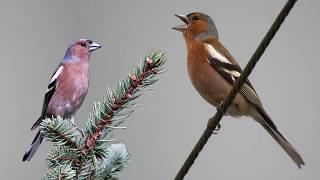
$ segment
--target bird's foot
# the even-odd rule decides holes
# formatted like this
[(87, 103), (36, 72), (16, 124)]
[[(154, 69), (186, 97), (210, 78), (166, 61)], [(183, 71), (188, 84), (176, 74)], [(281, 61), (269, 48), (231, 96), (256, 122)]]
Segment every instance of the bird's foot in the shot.
[(221, 124), (219, 122), (217, 126), (215, 129), (214, 131), (213, 129), (213, 134), (218, 134), (218, 133), (221, 128)]
[(81, 134), (83, 138), (85, 135), (83, 129), (80, 128), (76, 126), (77, 125), (73, 122), (75, 121), (71, 121), (72, 124)]
[[(219, 122), (213, 131), (213, 134), (218, 134), (218, 132), (221, 128), (221, 124)], [(223, 103), (224, 102), (220, 102), (218, 106), (216, 108), (217, 112), (223, 114), (222, 107), (221, 107)]]
[(80, 129), (79, 127), (78, 129), (80, 132), (83, 138), (84, 136), (85, 138), (85, 134), (83, 129), (82, 128)]

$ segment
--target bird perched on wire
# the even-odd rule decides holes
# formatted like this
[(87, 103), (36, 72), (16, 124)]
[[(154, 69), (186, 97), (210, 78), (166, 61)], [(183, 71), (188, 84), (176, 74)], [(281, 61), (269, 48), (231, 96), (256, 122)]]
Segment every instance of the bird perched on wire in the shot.
[[(69, 46), (62, 61), (58, 66), (56, 70), (52, 76), (46, 91), (44, 98), (41, 115), (31, 128), (32, 131), (39, 126), (43, 119), (47, 118), (60, 116), (66, 119), (69, 119), (74, 125), (74, 116), (77, 111), (83, 102), (87, 93), (89, 84), (90, 73), (89, 66), (89, 59), (92, 52), (100, 48), (100, 45), (88, 39), (81, 39), (76, 41)], [(23, 157), (23, 161), (30, 161), (43, 139), (43, 138), (39, 129), (36, 135), (30, 146), (27, 150)]]
[[(242, 72), (241, 68), (228, 51), (219, 40), (216, 27), (213, 21), (207, 14), (197, 12), (186, 15), (175, 15), (186, 24), (172, 28), (182, 32), (186, 42), (187, 50), (187, 63), (188, 73), (194, 87), (207, 102), (216, 107), (218, 107), (224, 100), (232, 88), (233, 85), (240, 76)], [(246, 116), (250, 116), (256, 121), (261, 124), (268, 133), (273, 137), (296, 164), (300, 169), (304, 162), (302, 158), (297, 151), (279, 131), (274, 123), (263, 107), (257, 93), (248, 79), (243, 85), (226, 112), (233, 117)]]

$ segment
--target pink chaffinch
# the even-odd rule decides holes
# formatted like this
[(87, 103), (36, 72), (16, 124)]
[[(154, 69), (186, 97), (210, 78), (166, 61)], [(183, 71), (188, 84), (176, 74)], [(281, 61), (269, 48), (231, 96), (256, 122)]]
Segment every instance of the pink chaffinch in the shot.
[[(32, 126), (31, 130), (33, 130), (39, 126), (43, 119), (47, 118), (60, 116), (64, 118), (69, 119), (74, 125), (74, 116), (84, 100), (88, 90), (90, 74), (89, 65), (89, 59), (92, 52), (100, 48), (100, 45), (90, 40), (86, 39), (80, 39), (69, 46), (63, 59), (52, 76), (45, 94), (42, 110), (41, 114), (37, 121)], [(30, 161), (43, 139), (39, 129), (36, 135), (30, 146), (26, 152), (23, 157), (23, 161)]]
[[(215, 25), (212, 19), (206, 14), (195, 12), (196, 13), (191, 13), (186, 16), (182, 15), (175, 15), (186, 24), (172, 28), (182, 32), (186, 42), (187, 50), (187, 63), (188, 73), (194, 87), (207, 102), (216, 107), (222, 103), (230, 91), (237, 78), (241, 75), (242, 70), (238, 64), (227, 50), (218, 39), (218, 33)], [(305, 163), (297, 151), (286, 139), (279, 131), (263, 107), (261, 102), (255, 90), (249, 80), (247, 80), (238, 93), (229, 107), (227, 113), (234, 117), (245, 116), (250, 116), (261, 125), (273, 137), (296, 164), (300, 168)]]

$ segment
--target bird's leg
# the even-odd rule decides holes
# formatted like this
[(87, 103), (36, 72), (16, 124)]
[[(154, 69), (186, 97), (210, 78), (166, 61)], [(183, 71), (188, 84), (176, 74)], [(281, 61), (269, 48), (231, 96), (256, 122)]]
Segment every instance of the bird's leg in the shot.
[[(207, 128), (210, 128), (211, 130), (212, 126), (216, 123), (214, 123), (215, 120), (215, 116), (211, 117), (208, 121)], [(214, 134), (218, 134), (218, 130), (219, 131), (221, 127), (220, 123), (218, 123), (215, 128), (216, 129), (212, 130), (213, 135)]]
[[(221, 128), (221, 126), (220, 122), (219, 122), (214, 130), (213, 129), (213, 134), (218, 134), (218, 132)], [(221, 106), (223, 103), (224, 102), (220, 102), (219, 106), (216, 107), (217, 111), (217, 112), (222, 113), (222, 109)]]
[(82, 137), (84, 137), (84, 133), (83, 129), (78, 128), (75, 123), (75, 120), (73, 119), (75, 119), (73, 115), (70, 119), (71, 122), (74, 127), (81, 133)]
[(214, 131), (213, 129), (213, 134), (218, 134), (218, 132), (221, 128), (221, 124), (219, 122), (217, 126), (215, 129)]

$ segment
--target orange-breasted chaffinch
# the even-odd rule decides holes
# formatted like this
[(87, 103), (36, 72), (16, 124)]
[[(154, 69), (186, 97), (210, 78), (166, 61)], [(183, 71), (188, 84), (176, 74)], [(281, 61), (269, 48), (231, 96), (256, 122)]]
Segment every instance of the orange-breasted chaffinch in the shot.
[[(186, 24), (172, 28), (182, 32), (186, 42), (187, 50), (187, 65), (189, 76), (195, 88), (205, 100), (215, 107), (219, 106), (226, 97), (230, 91), (237, 78), (241, 75), (242, 70), (238, 64), (227, 50), (218, 39), (218, 33), (215, 25), (212, 19), (206, 14), (197, 12), (186, 15), (175, 15)], [(251, 83), (247, 80), (238, 93), (229, 107), (227, 113), (234, 117), (243, 116), (250, 116), (264, 127), (264, 128), (279, 144), (297, 165), (300, 169), (304, 162), (302, 158), (297, 151), (278, 130), (276, 126), (264, 109), (260, 100), (256, 92)]]
[[(89, 59), (92, 52), (100, 48), (100, 45), (90, 40), (86, 39), (80, 39), (69, 46), (62, 61), (58, 66), (56, 70), (52, 76), (45, 94), (42, 110), (41, 114), (37, 121), (32, 126), (31, 131), (38, 127), (44, 118), (55, 116), (54, 117), (60, 116), (64, 118), (69, 119), (74, 125), (74, 116), (84, 100), (88, 90), (90, 76), (89, 63)], [(23, 161), (30, 161), (33, 156), (43, 140), (43, 136), (41, 134), (39, 129), (36, 135), (30, 146), (27, 150), (23, 157)]]

